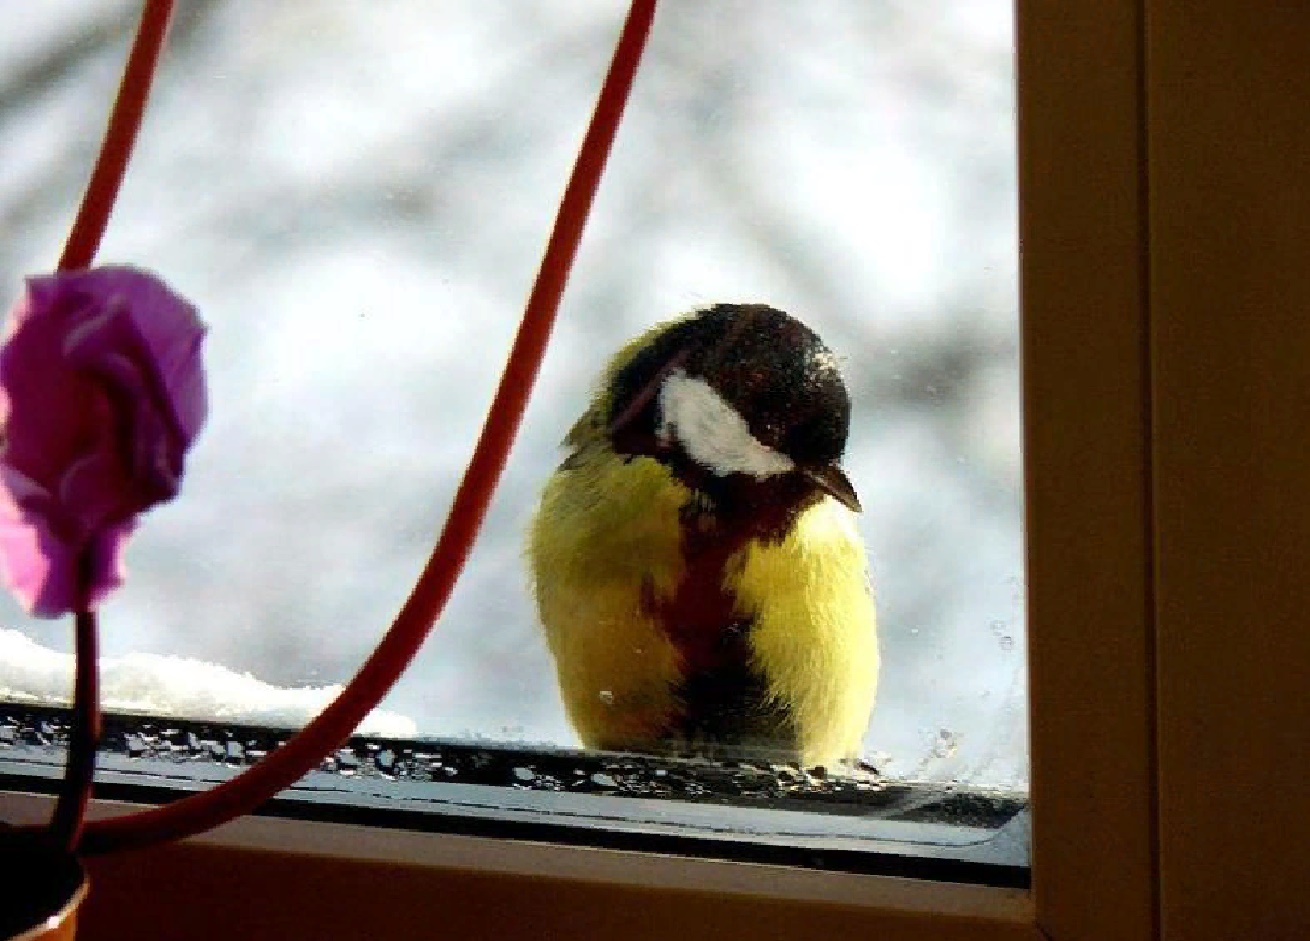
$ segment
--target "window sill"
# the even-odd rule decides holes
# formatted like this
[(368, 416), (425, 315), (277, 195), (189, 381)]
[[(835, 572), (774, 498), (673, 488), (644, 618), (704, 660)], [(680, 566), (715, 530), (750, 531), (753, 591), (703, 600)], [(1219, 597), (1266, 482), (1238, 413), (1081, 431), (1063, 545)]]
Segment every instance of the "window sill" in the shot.
[[(251, 816), (179, 845), (91, 860), (93, 888), (85, 921), (88, 937), (169, 937), (169, 928), (155, 934), (149, 926), (185, 924), (189, 939), (277, 937), (353, 938), (435, 930), (452, 937), (567, 937), (581, 941), (594, 937), (841, 937), (880, 931), (879, 939), (916, 938), (1037, 939), (1031, 897), (1027, 890), (675, 856), (611, 849)], [(54, 802), (49, 795), (0, 791), (0, 815), (16, 824), (46, 820)], [(105, 817), (137, 810), (140, 805), (97, 800), (92, 816)], [(290, 936), (270, 933), (277, 924), (289, 929)]]
[[(890, 781), (868, 774), (845, 777), (764, 764), (739, 765), (482, 742), (405, 741), (356, 738), (293, 787), (267, 803), (259, 813), (309, 822), (358, 824), (389, 829), (550, 842), (815, 869), (1022, 888), (1029, 883), (1028, 818), (1024, 796)], [(98, 763), (96, 797), (142, 804), (166, 803), (231, 777), (278, 746), (288, 733), (279, 730), (131, 716), (107, 716)], [(63, 768), (67, 715), (62, 710), (12, 706), (0, 710), (0, 788), (51, 793)]]
[[(260, 811), (183, 844), (90, 860), (93, 888), (84, 923), (87, 937), (149, 936), (155, 923), (162, 938), (183, 923), (189, 937), (314, 937), (318, 939), (428, 933), (438, 924), (448, 936), (533, 937), (736, 937), (813, 936), (954, 937), (1035, 938), (1026, 864), (1026, 833), (1011, 841), (1010, 865), (979, 861), (998, 849), (999, 820), (957, 818), (948, 825), (913, 818), (952, 806), (939, 789), (892, 787), (847, 793), (844, 805), (818, 795), (828, 813), (776, 810), (725, 799), (673, 800), (538, 791), (483, 783), (425, 785), (425, 804), (399, 793), (406, 781), (372, 778), (343, 753), (334, 772), (317, 772)], [(235, 774), (244, 759), (226, 748), (217, 726), (166, 722), (185, 745), (172, 761), (143, 747), (142, 726), (157, 720), (110, 717), (92, 816), (124, 814)], [(19, 707), (0, 726), (0, 820), (34, 824), (48, 818), (60, 765), (58, 717), (23, 727)], [(498, 762), (545, 771), (550, 761), (604, 762), (608, 757), (463, 744), (406, 743), (494, 772)], [(357, 739), (349, 754), (379, 755), (384, 744)], [(909, 833), (936, 834), (936, 844), (906, 841)], [(1026, 811), (1005, 826), (1025, 830)], [(706, 832), (687, 834), (687, 821), (700, 822)], [(1023, 849), (1024, 865), (1015, 864), (1014, 848)], [(606, 774), (599, 764), (581, 774)]]

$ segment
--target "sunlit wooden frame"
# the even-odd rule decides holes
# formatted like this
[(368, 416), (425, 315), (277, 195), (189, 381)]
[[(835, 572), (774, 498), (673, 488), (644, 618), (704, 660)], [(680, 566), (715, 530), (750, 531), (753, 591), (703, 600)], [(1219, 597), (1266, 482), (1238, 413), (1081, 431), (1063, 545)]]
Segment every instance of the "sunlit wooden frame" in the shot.
[[(1133, 0), (1071, 6), (1044, 0), (1022, 0), (1018, 7), (1024, 384), (1028, 515), (1035, 869), (1033, 893), (616, 852), (251, 818), (184, 845), (92, 861), (93, 891), (82, 923), (86, 935), (149, 937), (153, 926), (184, 926), (189, 938), (298, 936), (328, 938), (441, 935), (447, 937), (879, 937), (1036, 938), (1044, 926), (1056, 937), (1145, 938), (1151, 925), (1149, 685), (1144, 271), (1141, 168), (1141, 15)], [(45, 799), (9, 797), (5, 803), (39, 818)]]

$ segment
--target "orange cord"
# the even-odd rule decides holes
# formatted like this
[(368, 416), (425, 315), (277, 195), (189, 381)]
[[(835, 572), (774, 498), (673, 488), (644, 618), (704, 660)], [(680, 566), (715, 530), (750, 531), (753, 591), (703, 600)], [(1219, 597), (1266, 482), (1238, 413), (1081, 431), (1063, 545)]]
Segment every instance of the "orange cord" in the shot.
[(122, 182), (139, 129), (174, 4), (172, 0), (147, 0), (96, 163), (58, 265), (60, 271), (75, 270), (89, 267), (96, 255)]
[(151, 845), (200, 833), (247, 813), (318, 766), (323, 757), (342, 744), (395, 683), (417, 653), (445, 605), (472, 546), (508, 456), (542, 360), (572, 263), (653, 22), (656, 0), (633, 0), (565, 193), (515, 340), (486, 420), (434, 551), (387, 634), (342, 693), (318, 716), (270, 756), (229, 781), (166, 806), (123, 817), (88, 823), (81, 847), (83, 854), (96, 854)]

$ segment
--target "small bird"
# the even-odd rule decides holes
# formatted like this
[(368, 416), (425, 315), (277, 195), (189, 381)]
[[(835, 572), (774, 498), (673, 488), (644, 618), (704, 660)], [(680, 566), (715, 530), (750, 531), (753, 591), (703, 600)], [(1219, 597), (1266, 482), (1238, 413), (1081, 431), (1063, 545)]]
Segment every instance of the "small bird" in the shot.
[(840, 465), (848, 434), (850, 402), (834, 356), (815, 333), (785, 312), (763, 304), (719, 304), (659, 325), (629, 343), (610, 361), (594, 399), (564, 440), (570, 453), (547, 482), (531, 526), (528, 551), (538, 612), (555, 662), (565, 709), (584, 746), (606, 750), (768, 760), (831, 767), (856, 758), (873, 708), (879, 664), (874, 605), (864, 547), (855, 523), (860, 501)]

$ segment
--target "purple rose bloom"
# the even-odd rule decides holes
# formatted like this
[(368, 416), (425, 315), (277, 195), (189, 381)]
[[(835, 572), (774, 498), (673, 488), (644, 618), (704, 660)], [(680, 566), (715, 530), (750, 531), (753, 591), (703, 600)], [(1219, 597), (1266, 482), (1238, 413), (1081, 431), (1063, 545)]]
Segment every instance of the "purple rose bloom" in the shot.
[(184, 455), (205, 421), (207, 402), (200, 348), (205, 331), (192, 306), (151, 274), (131, 267), (103, 267), (28, 278), (25, 293), (11, 312), (0, 355), (0, 573), (29, 613), (50, 618), (98, 602), (124, 580), (122, 553), (137, 514), (176, 495), (184, 467)]

